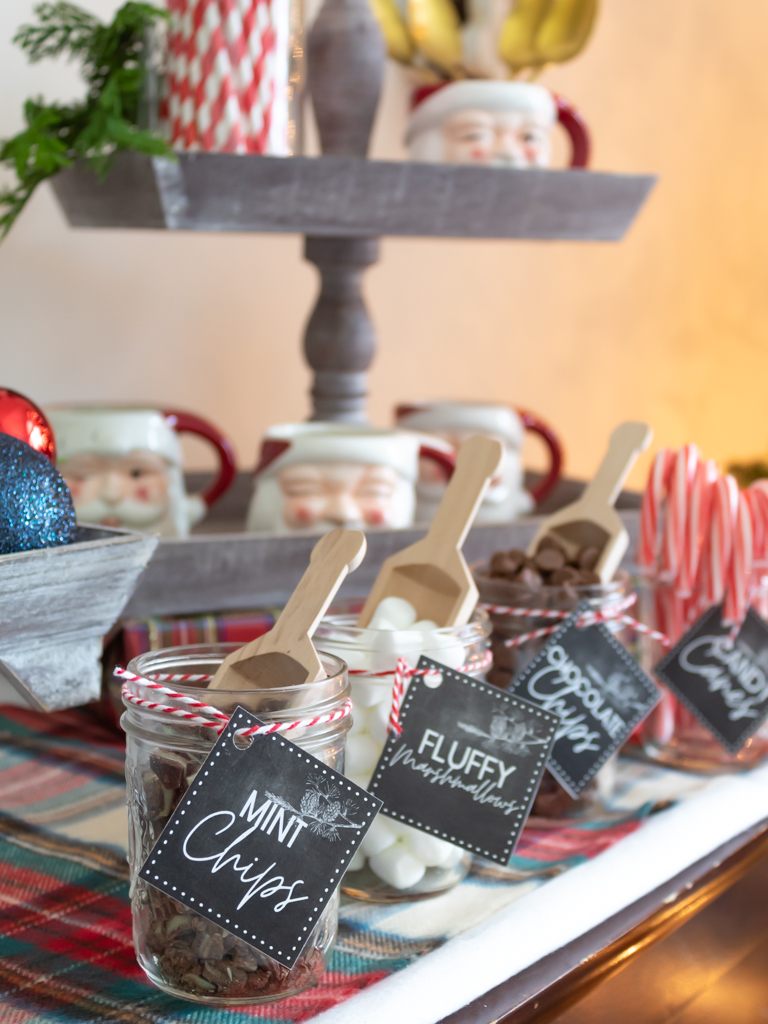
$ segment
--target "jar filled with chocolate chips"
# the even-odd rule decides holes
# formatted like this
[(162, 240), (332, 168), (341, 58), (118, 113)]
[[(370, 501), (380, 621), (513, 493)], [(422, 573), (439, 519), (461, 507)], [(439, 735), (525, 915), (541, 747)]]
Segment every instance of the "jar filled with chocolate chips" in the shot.
[[(493, 663), (486, 679), (490, 683), (507, 690), (516, 677), (539, 652), (547, 640), (547, 636), (530, 638), (515, 646), (508, 646), (507, 642), (555, 624), (559, 621), (535, 615), (536, 609), (569, 612), (586, 599), (591, 607), (609, 612), (621, 604), (630, 592), (630, 577), (620, 569), (613, 581), (603, 584), (595, 571), (600, 555), (599, 548), (586, 546), (570, 556), (553, 537), (544, 537), (532, 557), (520, 549), (495, 552), (487, 565), (474, 569), (481, 604), (530, 609), (534, 612), (531, 616), (511, 615), (490, 611), (492, 625), (491, 644)], [(573, 800), (547, 771), (544, 776), (532, 812), (533, 817), (555, 818), (569, 813), (589, 802), (590, 795), (587, 791), (578, 802)], [(618, 631), (617, 639), (627, 639)]]
[[(127, 735), (126, 772), (129, 820), (129, 853), (134, 940), (138, 962), (154, 985), (173, 995), (212, 1006), (253, 1005), (290, 997), (317, 983), (324, 972), (337, 929), (338, 897), (331, 899), (317, 921), (308, 944), (291, 969), (281, 965), (263, 952), (143, 880), (137, 874), (218, 737), (215, 729), (126, 701), (121, 723)], [(200, 689), (207, 683), (172, 683), (174, 690), (230, 715), (239, 704), (264, 723), (297, 721), (340, 709), (350, 694), (345, 664), (331, 655), (320, 654), (328, 678), (312, 684), (265, 690)], [(130, 663), (128, 671), (144, 677), (160, 674), (213, 676), (224, 658), (240, 644), (215, 644), (175, 648), (144, 654)], [(291, 731), (291, 740), (334, 770), (343, 771), (346, 734), (351, 723), (349, 718)], [(127, 684), (132, 695), (148, 702), (157, 701), (189, 711), (183, 704), (157, 694), (137, 681)]]

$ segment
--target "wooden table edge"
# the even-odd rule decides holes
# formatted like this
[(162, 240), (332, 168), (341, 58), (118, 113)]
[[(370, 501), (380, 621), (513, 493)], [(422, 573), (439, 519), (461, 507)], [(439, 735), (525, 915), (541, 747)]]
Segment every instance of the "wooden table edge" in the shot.
[(441, 1020), (437, 1024), (543, 1024), (555, 1019), (626, 965), (641, 952), (678, 928), (746, 874), (757, 861), (768, 853), (768, 821), (767, 817), (723, 844), (657, 888), (592, 929)]

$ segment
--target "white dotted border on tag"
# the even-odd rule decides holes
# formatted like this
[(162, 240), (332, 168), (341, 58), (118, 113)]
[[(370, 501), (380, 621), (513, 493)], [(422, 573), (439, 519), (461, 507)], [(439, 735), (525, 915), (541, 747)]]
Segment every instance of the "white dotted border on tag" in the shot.
[[(525, 668), (522, 675), (523, 683), (530, 676), (538, 663), (545, 659), (547, 649), (572, 628), (581, 632), (597, 629), (630, 670), (635, 678), (642, 682), (647, 692), (649, 679), (640, 665), (615, 638), (602, 622), (579, 629), (575, 618), (580, 609), (576, 609), (573, 616), (567, 620), (557, 631), (548, 638), (547, 642), (538, 654)], [(626, 740), (640, 721), (647, 716), (661, 698), (660, 690), (656, 699), (644, 712), (637, 711), (634, 718), (628, 722), (628, 731), (623, 738), (612, 742), (605, 750), (600, 758), (580, 780), (573, 780), (569, 774), (559, 763), (553, 753), (550, 757), (548, 767), (575, 799), (605, 763)], [(516, 680), (513, 685), (518, 686), (521, 680)], [(588, 714), (590, 709), (585, 708)]]
[[(756, 720), (741, 736), (737, 741), (729, 741), (720, 731), (717, 726), (708, 720), (704, 715), (677, 686), (666, 674), (665, 670), (669, 664), (676, 660), (684, 647), (689, 642), (688, 638), (705, 616), (701, 616), (675, 645), (654, 668), (654, 672), (674, 695), (696, 718), (725, 748), (729, 754), (734, 755), (738, 753), (744, 745), (761, 727), (765, 721), (765, 717)], [(722, 614), (722, 606), (718, 605), (708, 611), (705, 615), (714, 618)], [(751, 612), (757, 613), (750, 607), (747, 614)], [(709, 628), (711, 623), (707, 622), (705, 628)]]
[[(537, 708), (532, 702), (527, 702), (485, 683), (455, 671), (439, 663), (423, 657), (425, 663), (443, 676), (457, 680), (474, 689), (481, 689), (489, 695), (514, 707), (518, 707), (543, 719), (550, 719), (556, 724), (559, 720), (556, 716)], [(384, 809), (386, 815), (460, 846), (464, 849), (491, 858), (499, 856), (432, 827), (417, 820)], [(526, 788), (527, 804), (518, 814), (514, 815), (515, 820), (507, 843), (502, 854), (507, 860), (512, 853), (517, 838), (535, 797), (534, 786)], [(400, 711), (400, 721), (403, 723), (416, 688), (411, 683)], [(374, 792), (376, 782), (382, 775), (378, 769), (369, 784), (369, 791)], [(388, 764), (391, 753), (385, 749), (378, 764), (383, 765)], [(548, 756), (542, 755), (536, 763), (537, 772), (545, 763)], [(418, 667), (423, 667), (421, 660)]]
[[(147, 860), (140, 870), (139, 876), (157, 888), (207, 917), (214, 923), (218, 923), (240, 938), (253, 941), (248, 944), (267, 954), (272, 951), (289, 963), (293, 963), (303, 950), (309, 938), (308, 933), (316, 916), (325, 909), (316, 905), (306, 924), (297, 937), (290, 953), (277, 950), (264, 939), (217, 913), (203, 901), (198, 901), (164, 880), (150, 868), (158, 862), (168, 841), (165, 835), (173, 835), (175, 826), (181, 825), (181, 818), (186, 812), (183, 808), (177, 817), (167, 824)], [(219, 757), (225, 740), (234, 740), (235, 732), (260, 723), (239, 710), (219, 738), (208, 760), (201, 766), (185, 796), (196, 794), (215, 763), (214, 757)], [(344, 786), (365, 802), (380, 803), (378, 798), (373, 802), (367, 793), (296, 745), (277, 734), (252, 738), (252, 742), (266, 739), (277, 743), (324, 774), (333, 773), (339, 786)], [(331, 899), (341, 881), (341, 867), (335, 869), (324, 892), (328, 896), (320, 896), (317, 900), (319, 905)], [(357, 840), (349, 840), (350, 848), (345, 851), (345, 855), (352, 855), (363, 838), (362, 830), (356, 830)], [(367, 810), (366, 817), (373, 818), (378, 810)], [(346, 864), (346, 858), (341, 858), (341, 865)], [(192, 800), (186, 799), (186, 804), (190, 805)]]

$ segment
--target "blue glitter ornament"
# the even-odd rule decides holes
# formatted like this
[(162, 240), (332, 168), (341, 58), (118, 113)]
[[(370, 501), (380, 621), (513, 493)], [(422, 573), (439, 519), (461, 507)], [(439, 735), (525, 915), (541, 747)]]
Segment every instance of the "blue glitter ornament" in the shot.
[(76, 538), (75, 512), (68, 487), (49, 459), (24, 442), (6, 434), (0, 434), (0, 554), (59, 546), (73, 542)]

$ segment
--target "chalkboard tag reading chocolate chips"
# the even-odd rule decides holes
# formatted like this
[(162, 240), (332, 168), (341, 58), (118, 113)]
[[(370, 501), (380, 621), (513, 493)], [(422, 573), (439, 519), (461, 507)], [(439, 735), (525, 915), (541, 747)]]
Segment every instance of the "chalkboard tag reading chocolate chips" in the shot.
[(678, 643), (655, 667), (654, 672), (729, 753), (735, 754), (759, 728), (768, 715), (768, 624), (750, 607), (744, 622), (734, 641), (730, 639), (731, 626), (722, 622), (723, 606), (714, 606), (704, 613)]
[(426, 674), (413, 677), (400, 712), (401, 735), (389, 736), (368, 789), (384, 801), (383, 812), (400, 821), (500, 864), (508, 863), (539, 786), (554, 737), (557, 718), (502, 691), (422, 656), (417, 669)]
[(662, 697), (659, 689), (601, 622), (584, 628), (577, 623), (590, 606), (583, 601), (561, 628), (554, 633), (539, 653), (513, 683), (514, 692), (522, 698), (558, 716), (559, 724), (548, 768), (573, 799), (578, 796), (609, 757), (621, 746), (632, 731)]
[(139, 873), (144, 880), (288, 968), (293, 967), (379, 809), (381, 802), (278, 733), (253, 737), (248, 747), (235, 740), (235, 732), (260, 723), (239, 706), (177, 807)]

